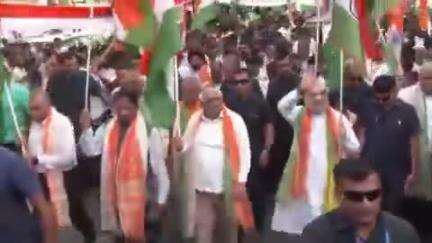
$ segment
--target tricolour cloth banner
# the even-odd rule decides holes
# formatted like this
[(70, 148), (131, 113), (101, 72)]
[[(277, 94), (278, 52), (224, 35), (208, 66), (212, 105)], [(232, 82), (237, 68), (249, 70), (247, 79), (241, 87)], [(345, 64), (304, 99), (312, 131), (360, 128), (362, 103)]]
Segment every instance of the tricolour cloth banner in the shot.
[(257, 7), (274, 7), (286, 5), (288, 4), (287, 0), (217, 0), (219, 1), (213, 0), (198, 0), (198, 5), (197, 3), (198, 8), (202, 8), (212, 4), (215, 3), (220, 3), (231, 4), (236, 3), (240, 5), (246, 6)]
[(59, 6), (41, 6), (35, 5), (13, 4), (4, 4), (0, 3), (0, 17), (19, 18), (74, 18), (107, 17), (112, 16), (111, 7), (81, 7)]
[[(113, 34), (115, 27), (114, 20), (112, 17), (98, 18), (62, 18), (0, 18), (0, 36), (1, 36), (11, 42), (23, 41), (32, 42), (52, 42), (55, 37), (64, 40), (82, 36), (100, 36), (107, 37)], [(92, 26), (92, 29), (87, 27)]]
[(247, 6), (266, 7), (278, 6), (287, 5), (287, 1), (285, 0), (239, 0), (238, 3), (238, 4)]

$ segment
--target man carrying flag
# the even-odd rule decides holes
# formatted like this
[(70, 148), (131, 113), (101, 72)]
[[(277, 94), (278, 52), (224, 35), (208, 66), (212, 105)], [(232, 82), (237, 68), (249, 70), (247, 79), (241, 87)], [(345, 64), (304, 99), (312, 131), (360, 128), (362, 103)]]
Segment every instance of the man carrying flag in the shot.
[[(193, 190), (192, 199), (193, 210), (189, 215), (189, 231), (195, 230), (194, 234), (197, 243), (225, 242), (230, 243), (238, 242), (237, 234), (239, 224), (246, 231), (252, 229), (254, 224), (251, 206), (246, 193), (245, 184), (250, 167), (251, 156), (248, 133), (243, 119), (236, 113), (226, 108), (223, 104), (222, 93), (214, 88), (206, 87), (201, 94), (200, 98), (203, 105), (203, 109), (195, 113), (190, 119), (183, 139), (177, 138), (175, 142), (176, 149), (183, 152), (191, 169), (189, 176), (190, 180), (190, 186)], [(216, 240), (214, 232), (218, 221), (223, 227), (223, 239)]]

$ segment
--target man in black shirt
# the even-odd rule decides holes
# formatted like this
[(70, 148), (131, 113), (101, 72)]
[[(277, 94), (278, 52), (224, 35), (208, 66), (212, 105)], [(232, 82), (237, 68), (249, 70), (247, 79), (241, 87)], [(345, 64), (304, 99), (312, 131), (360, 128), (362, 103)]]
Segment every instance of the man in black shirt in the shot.
[(274, 123), (275, 131), (275, 140), (271, 150), (271, 159), (272, 163), (267, 167), (267, 176), (270, 190), (275, 193), (278, 187), (284, 168), (289, 156), (293, 135), (293, 128), (279, 112), (277, 106), (280, 99), (297, 87), (300, 80), (299, 76), (295, 75), (291, 70), (282, 70), (278, 78), (270, 82), (268, 89), (267, 100), (270, 108)]
[[(67, 52), (58, 55), (57, 59), (58, 63), (57, 71), (53, 73), (48, 82), (47, 89), (54, 107), (60, 112), (68, 117), (71, 121), (74, 127), (74, 134), (77, 142), (81, 133), (80, 116), (85, 107), (86, 101), (86, 72), (80, 71), (75, 55), (71, 52)], [(68, 195), (71, 219), (74, 226), (77, 230), (81, 232), (85, 239), (85, 243), (96, 241), (96, 233), (95, 226), (89, 214), (86, 210), (84, 203), (84, 197), (91, 188), (95, 186), (94, 181), (98, 179), (100, 169), (97, 169), (100, 164), (99, 160), (91, 158), (86, 158), (78, 153), (78, 165), (72, 170), (65, 173), (65, 185)], [(90, 77), (88, 91), (90, 95), (102, 97), (102, 91), (101, 87), (94, 79)]]
[(248, 178), (247, 185), (248, 192), (253, 208), (256, 225), (259, 231), (263, 230), (264, 219), (266, 211), (266, 201), (268, 188), (264, 187), (268, 184), (264, 181), (264, 170), (269, 162), (269, 152), (274, 140), (274, 129), (268, 104), (253, 91), (253, 87), (246, 70), (243, 70), (233, 75), (233, 80), (229, 80), (229, 85), (235, 93), (228, 98), (229, 102), (228, 107), (241, 115), (246, 124), (249, 136), (251, 149), (251, 167)]
[(305, 227), (302, 236), (301, 243), (307, 243), (408, 243), (420, 243), (419, 236), (411, 225), (405, 221), (381, 210), (382, 192), (382, 186), (378, 171), (374, 168), (368, 162), (360, 160), (343, 160), (334, 168), (334, 174), (336, 185), (337, 195), (340, 200), (340, 205), (337, 209), (319, 217)]
[(412, 106), (397, 99), (397, 90), (395, 78), (391, 76), (380, 76), (375, 81), (373, 87), (376, 102), (370, 104), (367, 115), (360, 117), (360, 123), (362, 134), (364, 134), (365, 143), (362, 152), (362, 157), (374, 163), (381, 174), (384, 190), (384, 208), (393, 212), (398, 212), (400, 200), (404, 196), (404, 192), (410, 187), (415, 178), (416, 166), (418, 159), (419, 146), (418, 142), (419, 126), (419, 121), (416, 112)]

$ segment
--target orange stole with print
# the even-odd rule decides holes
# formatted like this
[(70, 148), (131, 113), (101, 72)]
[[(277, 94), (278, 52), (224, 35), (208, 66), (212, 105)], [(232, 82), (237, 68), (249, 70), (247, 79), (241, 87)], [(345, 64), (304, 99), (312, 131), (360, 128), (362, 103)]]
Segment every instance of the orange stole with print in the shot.
[[(237, 138), (236, 139), (233, 123), (231, 117), (227, 113), (226, 107), (222, 110), (223, 118), (223, 131), (224, 143), (227, 148), (231, 169), (232, 178), (231, 191), (232, 191), (234, 185), (239, 182), (240, 166), (240, 155)], [(253, 216), (251, 203), (248, 199), (247, 195), (243, 198), (234, 198), (234, 211), (238, 220), (240, 225), (246, 230), (253, 229), (255, 224)]]
[[(224, 107), (222, 111), (223, 127), (223, 137), (226, 150), (225, 153), (226, 158), (224, 163), (230, 163), (224, 165), (229, 167), (231, 173), (224, 173), (225, 188), (225, 199), (229, 198), (231, 200), (224, 200), (227, 204), (225, 206), (228, 213), (231, 206), (235, 214), (233, 215), (240, 225), (246, 230), (253, 229), (255, 224), (254, 221), (251, 204), (247, 196), (240, 198), (233, 198), (232, 191), (235, 184), (239, 183), (240, 165), (240, 153), (236, 136), (232, 120), (227, 111), (227, 108)], [(195, 137), (200, 125), (202, 119), (200, 118), (191, 126), (193, 130), (193, 137)], [(200, 113), (203, 113), (201, 109)]]
[[(52, 204), (54, 208), (55, 214), (56, 219), (58, 226), (63, 227), (71, 226), (71, 220), (69, 214), (69, 207), (67, 195), (64, 185), (63, 171), (48, 170), (45, 174), (46, 179), (50, 197), (49, 200)], [(42, 125), (43, 133), (42, 142), (43, 152), (47, 154), (51, 154), (53, 149), (53, 140), (54, 138), (51, 129), (53, 115), (51, 110), (48, 116), (44, 121)]]
[[(301, 121), (299, 138), (298, 144), (299, 144), (298, 148), (292, 148), (294, 149), (298, 149), (298, 159), (295, 163), (294, 168), (293, 181), (291, 191), (292, 189), (292, 195), (297, 198), (304, 196), (307, 192), (306, 183), (306, 179), (308, 175), (308, 168), (310, 149), (311, 128), (312, 124), (312, 112), (306, 109), (303, 117), (300, 117)], [(327, 125), (327, 129), (331, 136), (331, 141), (328, 141), (328, 143), (334, 143), (334, 146), (331, 146), (337, 151), (328, 151), (334, 153), (339, 153), (338, 148), (339, 129), (338, 126), (337, 118), (332, 108), (328, 107), (326, 110)]]
[(138, 239), (144, 242), (145, 212), (146, 197), (145, 192), (146, 188), (145, 183), (146, 174), (143, 167), (144, 165), (137, 134), (137, 119), (134, 119), (124, 136), (122, 144), (120, 144), (120, 125), (116, 119), (114, 126), (108, 132), (108, 150), (109, 155), (108, 164), (108, 198), (114, 206), (117, 212), (120, 222), (120, 226), (124, 234), (127, 238)]

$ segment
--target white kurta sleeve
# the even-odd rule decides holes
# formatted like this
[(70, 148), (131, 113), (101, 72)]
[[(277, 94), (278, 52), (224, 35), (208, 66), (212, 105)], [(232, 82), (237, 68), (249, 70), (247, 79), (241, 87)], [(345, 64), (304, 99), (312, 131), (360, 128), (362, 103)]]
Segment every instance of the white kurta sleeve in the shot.
[(302, 108), (302, 107), (297, 105), (299, 98), (298, 90), (296, 89), (292, 91), (291, 91), (278, 102), (278, 109), (280, 113), (289, 123), (294, 124), (294, 123)]
[(251, 165), (251, 153), (250, 142), (248, 133), (247, 128), (245, 124), (243, 119), (238, 115), (232, 117), (234, 118), (233, 119), (234, 127), (236, 134), (239, 149), (240, 157), (240, 167), (239, 182), (244, 183), (248, 180), (247, 179), (250, 169)]
[(159, 131), (154, 128), (151, 132), (149, 144), (150, 161), (150, 165), (153, 171), (157, 178), (158, 186), (158, 193), (157, 202), (160, 204), (164, 204), (166, 203), (169, 191), (169, 181), (168, 174), (165, 162), (166, 154), (165, 152), (163, 139)]
[(346, 150), (347, 149), (349, 151), (358, 153), (360, 149), (360, 144), (357, 137), (356, 137), (355, 133), (352, 128), (352, 125), (344, 115), (343, 117), (343, 122), (344, 128), (346, 132), (345, 136), (341, 139), (343, 140), (342, 142)]
[(76, 165), (76, 147), (73, 127), (71, 123), (67, 120), (63, 120), (58, 122), (53, 128), (54, 148), (49, 154), (40, 151), (40, 153), (36, 156), (41, 167), (50, 170), (67, 170), (71, 168)]
[(106, 130), (106, 125), (102, 125), (95, 132), (90, 128), (82, 132), (81, 136), (80, 136), (78, 145), (79, 145), (81, 151), (87, 156), (92, 157), (96, 156), (101, 155), (103, 148), (104, 138)]

